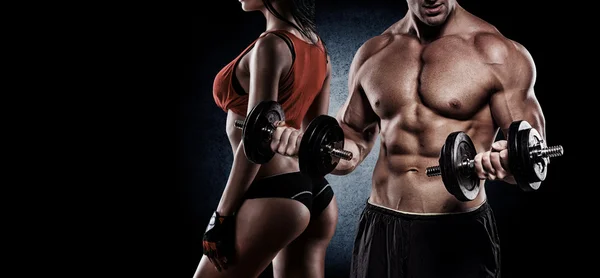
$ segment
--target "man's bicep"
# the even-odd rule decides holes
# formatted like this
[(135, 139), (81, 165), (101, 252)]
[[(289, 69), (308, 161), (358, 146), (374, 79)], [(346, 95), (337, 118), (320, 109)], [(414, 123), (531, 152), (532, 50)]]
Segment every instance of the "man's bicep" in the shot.
[(535, 64), (530, 54), (524, 47), (519, 46), (516, 52), (512, 55), (512, 59), (508, 63), (500, 79), (502, 89), (492, 95), (491, 104), (492, 114), (497, 125), (501, 128), (505, 135), (511, 123), (520, 120), (524, 120), (528, 122), (545, 138), (545, 122), (542, 110), (534, 89), (536, 78), (536, 69)]
[(350, 66), (348, 78), (348, 97), (337, 114), (338, 122), (353, 131), (361, 133), (365, 126), (369, 124), (365, 122), (371, 120), (364, 117), (371, 111), (373, 113), (365, 93), (361, 87), (359, 74), (361, 67), (368, 56), (369, 49), (368, 44), (363, 44), (358, 50), (354, 57)]
[(378, 123), (379, 119), (375, 112), (373, 111), (364, 91), (359, 87), (357, 86), (350, 91), (348, 98), (337, 114), (337, 119), (348, 138), (358, 142), (356, 143), (371, 144), (378, 132)]
[(368, 98), (367, 93), (362, 86), (361, 80), (366, 61), (390, 42), (390, 36), (385, 36), (381, 35), (370, 39), (359, 48), (354, 56), (349, 70), (348, 83), (349, 94), (345, 102), (337, 114), (338, 121), (345, 132), (346, 138), (352, 140), (360, 147), (367, 151), (371, 149), (379, 131), (379, 117), (372, 108)]
[(512, 122), (520, 120), (525, 120), (544, 137), (545, 137), (545, 121), (541, 107), (532, 89), (528, 92), (516, 91), (506, 91), (496, 93), (492, 99), (491, 103), (492, 115), (497, 126), (500, 127), (506, 139), (507, 132), (509, 127)]
[(349, 162), (341, 161), (333, 174), (342, 175), (352, 172), (366, 157), (370, 152), (375, 142), (379, 129), (377, 117), (371, 108), (365, 94), (360, 89), (350, 90), (348, 98), (342, 107), (338, 112), (336, 116), (339, 123), (344, 132), (345, 142), (345, 150), (352, 152), (353, 157)]

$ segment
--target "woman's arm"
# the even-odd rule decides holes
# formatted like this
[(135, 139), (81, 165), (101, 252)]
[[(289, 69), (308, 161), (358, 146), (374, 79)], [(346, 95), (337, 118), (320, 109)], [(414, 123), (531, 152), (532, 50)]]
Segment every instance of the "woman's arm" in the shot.
[[(325, 78), (320, 91), (309, 108), (303, 120), (301, 130), (304, 131), (311, 121), (315, 118), (320, 115), (327, 115), (329, 110), (330, 96), (330, 85), (331, 63), (329, 62), (327, 64), (327, 74)], [(327, 61), (331, 61), (330, 60), (328, 55)]]
[[(330, 83), (331, 63), (327, 63), (327, 73), (320, 90), (307, 111), (302, 121), (300, 130), (294, 129), (296, 128), (286, 126), (285, 123), (281, 123), (280, 122), (272, 136), (271, 149), (278, 154), (289, 156), (295, 156), (298, 154), (303, 134), (310, 123), (313, 119), (320, 115), (327, 115), (329, 110), (330, 94)], [(327, 58), (329, 62), (329, 55)]]
[[(253, 107), (262, 101), (267, 100), (277, 100), (279, 83), (280, 79), (289, 71), (292, 64), (292, 56), (289, 48), (285, 42), (275, 35), (267, 34), (259, 39), (250, 53), (248, 69), (250, 73), (248, 113), (252, 110)], [(231, 215), (237, 211), (243, 199), (243, 196), (254, 179), (260, 168), (260, 165), (254, 164), (247, 159), (244, 152), (244, 145), (240, 138), (240, 143), (235, 151), (233, 162), (229, 177), (217, 209), (217, 212), (222, 215)], [(241, 136), (240, 132), (236, 136)]]

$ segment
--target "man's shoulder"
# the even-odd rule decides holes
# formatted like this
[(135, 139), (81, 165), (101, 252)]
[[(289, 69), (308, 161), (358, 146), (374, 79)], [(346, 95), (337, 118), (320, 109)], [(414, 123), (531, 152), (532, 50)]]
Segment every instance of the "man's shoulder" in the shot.
[(475, 48), (485, 57), (493, 61), (497, 61), (500, 59), (507, 59), (507, 58), (515, 55), (520, 56), (527, 51), (523, 45), (512, 39), (505, 36), (492, 24), (474, 15), (470, 14), (472, 16), (468, 17), (467, 16), (470, 28), (463, 30), (465, 31), (464, 35), (472, 39)]
[(363, 43), (359, 48), (357, 52), (357, 56), (361, 58), (368, 58), (373, 56), (385, 49), (393, 43), (395, 44), (403, 42), (408, 44), (413, 43), (417, 45), (420, 43), (413, 35), (406, 33), (400, 33), (387, 30), (380, 34), (370, 38)]
[(377, 52), (382, 49), (386, 47), (394, 39), (392, 34), (387, 33), (383, 33), (372, 37), (367, 40), (361, 45), (360, 50), (366, 54), (367, 53)]
[(526, 80), (534, 78), (535, 74), (535, 64), (528, 50), (520, 43), (504, 36), (498, 32), (477, 32), (472, 34), (472, 41), (475, 48), (486, 64), (494, 65), (493, 70), (497, 73), (500, 80), (511, 80), (517, 73)]
[(526, 55), (527, 51), (524, 46), (516, 41), (506, 37), (496, 30), (482, 30), (471, 33), (471, 35), (474, 47), (480, 54), (492, 63), (502, 63), (508, 59), (512, 59), (511, 57)]
[(363, 43), (358, 49), (355, 54), (354, 59), (354, 64), (358, 65), (362, 65), (366, 60), (375, 55), (385, 48), (393, 39), (392, 37), (386, 34), (381, 34), (370, 38)]

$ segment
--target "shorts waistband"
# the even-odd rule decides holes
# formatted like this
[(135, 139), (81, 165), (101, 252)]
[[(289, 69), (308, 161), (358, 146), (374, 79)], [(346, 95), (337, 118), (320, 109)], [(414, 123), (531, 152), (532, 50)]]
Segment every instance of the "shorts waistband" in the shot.
[(365, 211), (371, 211), (391, 216), (409, 219), (432, 219), (455, 218), (468, 218), (480, 215), (490, 210), (490, 207), (487, 200), (483, 202), (477, 207), (470, 209), (472, 210), (461, 212), (439, 213), (416, 213), (397, 210), (374, 204), (367, 200)]

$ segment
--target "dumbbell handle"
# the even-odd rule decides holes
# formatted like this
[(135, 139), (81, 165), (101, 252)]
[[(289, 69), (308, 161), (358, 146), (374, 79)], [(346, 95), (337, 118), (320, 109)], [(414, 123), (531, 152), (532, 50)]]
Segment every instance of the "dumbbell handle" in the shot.
[[(331, 156), (347, 160), (351, 160), (353, 156), (353, 155), (350, 151), (342, 150), (333, 147), (329, 145), (325, 146), (325, 151), (327, 151)], [(241, 129), (243, 129), (245, 122), (244, 120), (235, 120), (234, 124), (236, 128)], [(264, 131), (269, 132), (271, 135), (274, 131), (274, 129), (269, 126), (264, 128)]]
[(530, 152), (530, 156), (533, 158), (537, 157), (546, 158), (546, 157), (551, 158), (561, 156), (565, 153), (564, 152), (562, 145), (558, 145), (556, 146), (547, 147), (536, 150), (534, 150)]
[[(235, 127), (239, 129), (243, 129), (245, 124), (245, 121), (243, 120), (235, 120), (234, 125)], [(271, 136), (275, 130), (272, 126), (268, 126), (264, 128), (263, 127), (263, 131), (267, 131)]]
[[(542, 148), (537, 150), (530, 151), (530, 156), (540, 158), (546, 158), (546, 157), (550, 158), (555, 157), (562, 156), (564, 152), (562, 146), (558, 145), (559, 146), (554, 146)], [(441, 175), (441, 168), (438, 164), (438, 166), (434, 166), (426, 168), (426, 174), (428, 177)], [(474, 166), (474, 160), (469, 159), (462, 162), (458, 167), (462, 169), (466, 169), (471, 170)]]
[(353, 156), (352, 152), (346, 150), (342, 150), (335, 148), (334, 148), (330, 145), (326, 145), (325, 147), (327, 152), (332, 156), (346, 160), (350, 160), (354, 157)]
[[(441, 175), (441, 168), (438, 164), (438, 166), (434, 166), (426, 168), (426, 175), (430, 177), (433, 176), (437, 176)], [(474, 167), (474, 160), (468, 159), (466, 160), (461, 162), (458, 166), (459, 169), (464, 169), (470, 171), (475, 168)]]
[(244, 120), (235, 120), (234, 124), (236, 128), (241, 129), (243, 129), (245, 122)]

